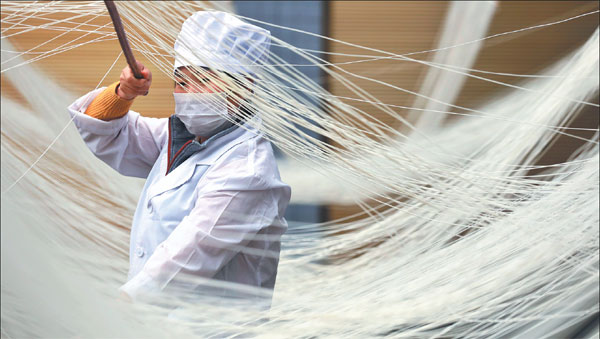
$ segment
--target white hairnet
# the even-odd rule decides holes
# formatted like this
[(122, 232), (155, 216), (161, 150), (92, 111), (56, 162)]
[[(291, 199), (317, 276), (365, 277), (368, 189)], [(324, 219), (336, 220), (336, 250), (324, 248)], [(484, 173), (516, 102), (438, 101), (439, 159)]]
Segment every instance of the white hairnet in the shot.
[(228, 13), (217, 11), (200, 11), (188, 18), (184, 23), (174, 45), (176, 54), (174, 68), (191, 65), (208, 67), (214, 69), (234, 73), (249, 75), (256, 75), (260, 69), (258, 65), (263, 64), (267, 57), (270, 45), (271, 38), (269, 30), (247, 23)]

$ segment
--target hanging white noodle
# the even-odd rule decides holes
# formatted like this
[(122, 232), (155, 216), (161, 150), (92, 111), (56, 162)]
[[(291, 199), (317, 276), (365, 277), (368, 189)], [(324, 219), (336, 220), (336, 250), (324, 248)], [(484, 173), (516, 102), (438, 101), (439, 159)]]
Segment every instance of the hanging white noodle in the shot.
[[(2, 2), (2, 75), (27, 99), (27, 105), (2, 96), (2, 335), (8, 337), (84, 336), (89, 337), (159, 337), (195, 334), (224, 336), (239, 333), (266, 336), (368, 336), (388, 334), (399, 337), (546, 337), (567, 335), (598, 312), (598, 130), (566, 163), (538, 167), (534, 163), (558, 134), (571, 135), (570, 120), (598, 93), (598, 29), (582, 47), (510, 93), (475, 109), (463, 108), (462, 117), (450, 125), (433, 124), (427, 131), (415, 127), (390, 106), (353, 84), (354, 79), (382, 82), (349, 72), (275, 38), (273, 43), (299, 54), (355, 93), (353, 100), (372, 103), (372, 109), (382, 111), (411, 130), (407, 133), (364, 116), (369, 115), (324, 90), (274, 54), (264, 63), (252, 100), (263, 118), (263, 133), (289, 156), (281, 170), (296, 190), (324, 185), (334, 192), (329, 198), (319, 191), (303, 193), (306, 202), (328, 202), (343, 192), (362, 205), (367, 197), (391, 208), (381, 211), (364, 206), (370, 216), (354, 222), (334, 221), (318, 225), (306, 225), (285, 236), (273, 306), (266, 316), (209, 299), (188, 303), (181, 301), (176, 316), (164, 318), (168, 310), (149, 305), (125, 305), (116, 301), (116, 290), (125, 278), (129, 223), (142, 182), (121, 177), (93, 157), (70, 124), (64, 108), (81, 93), (68, 93), (30, 63), (86, 44), (115, 38), (110, 25), (60, 25), (106, 14), (102, 3), (57, 2), (37, 3)], [(132, 46), (172, 79), (173, 42), (184, 18), (206, 7), (202, 2), (120, 2), (119, 6)], [(81, 31), (81, 38), (51, 50), (18, 52), (9, 44), (8, 37), (44, 27), (65, 32)], [(437, 109), (408, 107), (423, 113), (418, 127), (447, 114), (446, 107), (458, 108), (450, 100), (414, 93), (421, 101), (438, 103)], [(356, 45), (363, 50), (473, 77), (470, 67), (424, 61)], [(333, 143), (325, 143), (311, 137), (297, 127), (302, 126), (328, 138)], [(28, 26), (26, 18), (50, 18), (43, 25)], [(297, 167), (298, 162), (316, 174), (307, 178)], [(231, 85), (230, 96), (240, 92), (240, 86), (223, 77)], [(58, 12), (72, 15), (66, 19), (51, 19)], [(323, 100), (321, 107), (300, 94)], [(535, 176), (529, 175), (533, 169), (542, 170)]]

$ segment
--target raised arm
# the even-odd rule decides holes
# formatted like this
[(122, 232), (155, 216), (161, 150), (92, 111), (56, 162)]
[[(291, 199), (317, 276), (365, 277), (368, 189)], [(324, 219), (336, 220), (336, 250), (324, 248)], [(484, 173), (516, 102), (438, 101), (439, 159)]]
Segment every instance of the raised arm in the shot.
[(144, 78), (139, 80), (135, 78), (129, 66), (125, 67), (121, 73), (119, 82), (115, 82), (98, 95), (86, 109), (85, 114), (100, 120), (107, 121), (113, 120), (122, 117), (127, 113), (135, 98), (140, 95), (147, 95), (149, 91), (152, 81), (152, 74), (150, 70), (138, 62), (138, 66)]
[(82, 137), (92, 152), (99, 158), (122, 174), (130, 176), (146, 177), (158, 157), (167, 137), (167, 119), (160, 119), (141, 117), (138, 113), (128, 110), (137, 95), (145, 95), (149, 90), (152, 80), (152, 73), (140, 63), (138, 64), (145, 78), (136, 80), (128, 66), (123, 70), (119, 81), (102, 90), (93, 91), (82, 97), (70, 106), (69, 110)]

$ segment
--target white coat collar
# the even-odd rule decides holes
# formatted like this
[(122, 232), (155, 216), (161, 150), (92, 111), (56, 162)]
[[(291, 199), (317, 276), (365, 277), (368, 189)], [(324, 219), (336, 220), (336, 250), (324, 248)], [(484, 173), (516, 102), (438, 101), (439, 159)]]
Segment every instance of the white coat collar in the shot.
[(167, 147), (163, 147), (163, 151), (160, 158), (160, 171), (158, 174), (160, 177), (157, 182), (149, 187), (148, 192), (148, 197), (151, 198), (164, 192), (179, 186), (188, 181), (192, 176), (197, 165), (210, 166), (217, 162), (222, 155), (237, 145), (243, 142), (259, 135), (259, 131), (255, 128), (261, 125), (261, 121), (259, 117), (255, 117), (243, 125), (237, 128), (231, 132), (212, 140), (205, 141), (206, 144), (204, 149), (194, 154), (174, 169), (167, 175), (165, 175), (167, 167)]

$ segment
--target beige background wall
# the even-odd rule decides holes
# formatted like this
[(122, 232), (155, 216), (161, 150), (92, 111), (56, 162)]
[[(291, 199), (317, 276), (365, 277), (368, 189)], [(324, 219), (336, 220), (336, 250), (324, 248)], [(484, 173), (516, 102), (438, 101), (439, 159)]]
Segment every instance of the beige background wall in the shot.
[[(437, 47), (437, 37), (445, 16), (448, 2), (423, 1), (418, 2), (404, 1), (335, 1), (330, 3), (330, 35), (334, 38), (364, 46), (399, 54), (425, 50)], [(524, 74), (532, 74), (541, 70), (583, 43), (598, 26), (598, 13), (557, 25), (486, 40), (474, 68), (489, 71)], [(559, 20), (598, 9), (598, 2), (574, 1), (565, 2), (555, 1), (499, 1), (488, 35), (500, 33)], [(412, 91), (418, 90), (426, 66), (395, 60), (382, 60), (341, 66), (345, 70), (375, 78)], [(491, 93), (504, 88), (497, 85), (469, 78), (457, 104), (470, 107), (487, 99)], [(386, 103), (411, 105), (415, 97), (358, 78), (355, 83)], [(330, 43), (329, 48), (330, 52), (364, 54), (369, 52), (337, 43)], [(352, 95), (347, 89), (335, 82), (330, 82), (330, 89), (334, 94)], [(358, 60), (352, 57), (332, 55), (330, 61), (336, 63)], [(489, 78), (516, 84), (518, 78), (493, 75)], [(423, 60), (429, 60), (430, 54), (418, 54), (410, 57)], [(383, 121), (389, 121), (382, 116)], [(364, 108), (368, 105), (358, 106)]]
[[(404, 53), (434, 48), (439, 29), (449, 3), (441, 1), (332, 1), (330, 6), (329, 35), (336, 39), (397, 53)], [(584, 42), (598, 25), (598, 13), (550, 27), (504, 36), (486, 41), (474, 68), (493, 71), (513, 73), (535, 73), (567, 53)], [(76, 93), (83, 93), (95, 87), (119, 53), (118, 41), (114, 40), (87, 45), (37, 61), (35, 65)], [(598, 9), (598, 3), (594, 1), (506, 1), (500, 3), (488, 34), (493, 34), (562, 19)], [(410, 90), (417, 90), (425, 70), (424, 66), (400, 61), (385, 60), (342, 66), (347, 70), (388, 82)], [(151, 97), (137, 99), (134, 108), (149, 116), (164, 116), (172, 112), (172, 82), (149, 63), (139, 52), (136, 57), (150, 67), (154, 75)], [(82, 33), (70, 33), (49, 43), (49, 39), (57, 36), (57, 31), (36, 30), (8, 39), (20, 49), (30, 49), (42, 43), (46, 44), (34, 51), (47, 50), (79, 37)], [(471, 106), (488, 98), (490, 94), (503, 88), (490, 83), (469, 79), (458, 101), (459, 105)], [(356, 79), (357, 84), (387, 103), (403, 105), (410, 105), (413, 100), (412, 96)], [(364, 54), (365, 51), (331, 42), (328, 47), (331, 52)], [(105, 83), (118, 80), (118, 76), (126, 61), (122, 58), (109, 74)], [(334, 94), (347, 95), (348, 91), (335, 82), (330, 82), (329, 88)], [(356, 58), (332, 55), (330, 62), (342, 62), (356, 60)], [(106, 24), (110, 21), (107, 15), (88, 22), (96, 25)], [(518, 78), (495, 76), (491, 75), (493, 79), (514, 83)], [(3, 79), (3, 93), (12, 93)], [(419, 54), (416, 59), (428, 59), (428, 54)], [(79, 41), (88, 41), (98, 36), (92, 35)], [(113, 27), (107, 26), (103, 31), (111, 31)]]
[[(436, 48), (438, 31), (443, 23), (448, 2), (417, 1), (334, 1), (330, 3), (330, 35), (336, 39), (399, 54)], [(598, 13), (556, 25), (486, 40), (473, 68), (487, 71), (522, 74), (535, 74), (585, 42), (599, 25)], [(568, 18), (583, 13), (598, 10), (598, 1), (500, 1), (487, 36)], [(418, 64), (387, 60), (341, 66), (348, 71), (387, 82), (411, 91), (418, 91), (427, 68)], [(494, 95), (507, 91), (505, 87), (469, 78), (455, 104), (472, 108)], [(364, 80), (354, 79), (355, 83), (385, 103), (410, 106), (414, 101), (414, 96)], [(563, 161), (580, 144), (572, 138), (561, 138), (539, 163), (545, 164)], [(587, 107), (574, 123), (576, 127), (598, 128), (598, 109)], [(359, 207), (329, 206), (330, 219), (334, 219), (359, 212)], [(368, 111), (385, 124), (398, 124), (385, 114), (372, 109), (368, 104), (353, 103), (356, 107)], [(336, 43), (330, 43), (329, 52), (365, 54), (362, 50)], [(349, 90), (330, 79), (329, 88), (333, 94), (343, 96), (354, 96)], [(514, 77), (485, 75), (492, 79), (515, 84), (520, 80)], [(329, 60), (334, 63), (352, 61), (356, 58), (332, 55)], [(428, 54), (419, 54), (411, 57), (428, 61)], [(398, 108), (397, 112), (406, 113)]]
[[(334, 1), (329, 3), (329, 35), (336, 39), (395, 53), (405, 53), (436, 48), (436, 40), (448, 6), (448, 2), (423, 1)], [(477, 69), (499, 72), (533, 74), (547, 66), (583, 43), (598, 26), (599, 15), (595, 14), (557, 25), (487, 40), (474, 66)], [(95, 87), (119, 53), (120, 49), (117, 41), (113, 40), (81, 46), (71, 51), (55, 55), (35, 63), (37, 67), (77, 95), (85, 93)], [(598, 9), (598, 1), (506, 1), (499, 4), (488, 35), (499, 33), (558, 20)], [(417, 91), (426, 68), (413, 63), (387, 60), (342, 66), (346, 70), (388, 82), (412, 91)], [(149, 96), (136, 99), (133, 109), (147, 116), (162, 117), (170, 115), (173, 109), (172, 92), (173, 85), (170, 79), (147, 61), (139, 52), (135, 56), (150, 68), (154, 75), (152, 88)], [(40, 44), (46, 44), (33, 51), (51, 49), (81, 36), (81, 33), (70, 33), (52, 41), (47, 42), (58, 35), (57, 31), (37, 30), (9, 39), (19, 50), (28, 50)], [(491, 95), (505, 91), (503, 87), (469, 78), (456, 104), (471, 107), (488, 99)], [(355, 80), (356, 84), (386, 103), (400, 105), (412, 105), (414, 98), (410, 95), (362, 80)], [(542, 162), (549, 163), (564, 160), (576, 145), (572, 140), (561, 140)], [(598, 128), (598, 110), (586, 109), (575, 123), (579, 127)], [(365, 54), (365, 51), (335, 43), (328, 43), (328, 50), (332, 52)], [(330, 218), (336, 218), (358, 211), (356, 207), (330, 206)], [(122, 57), (102, 85), (107, 85), (117, 80), (126, 60)], [(328, 88), (334, 95), (353, 96), (350, 92), (338, 83), (329, 79)], [(2, 95), (19, 96), (2, 76)], [(357, 60), (354, 58), (334, 55), (328, 58), (335, 63)], [(517, 84), (518, 78), (502, 76), (488, 76), (493, 79)], [(87, 23), (97, 25), (109, 24), (109, 16), (103, 16)], [(375, 117), (386, 123), (393, 123), (384, 113), (374, 113)], [(358, 108), (373, 111), (368, 105), (352, 103)], [(89, 41), (98, 35), (91, 35), (78, 41)], [(421, 54), (414, 57), (427, 60), (429, 55)], [(112, 26), (108, 25), (103, 31), (112, 31)]]
[[(33, 65), (59, 82), (67, 89), (77, 95), (82, 95), (95, 88), (118, 56), (121, 49), (115, 36), (114, 40), (98, 42), (80, 46), (72, 50), (57, 54), (35, 62)], [(134, 54), (137, 60), (149, 67), (153, 74), (153, 80), (150, 96), (137, 98), (131, 108), (147, 116), (158, 117), (165, 117), (172, 114), (174, 105), (172, 97), (173, 83), (166, 74), (163, 74), (155, 67), (139, 52), (134, 49)], [(71, 32), (56, 38), (61, 33), (53, 30), (38, 29), (8, 39), (19, 50), (48, 51), (68, 43), (66, 46), (73, 46), (72, 40), (79, 38), (78, 43), (87, 42), (99, 37), (99, 34), (92, 34), (85, 36), (80, 32)], [(113, 69), (109, 72), (101, 86), (106, 86), (119, 79), (119, 75), (126, 64), (126, 59), (122, 55)], [(83, 28), (87, 30), (97, 28), (90, 25), (102, 25), (109, 24), (101, 31), (108, 32), (115, 32), (108, 14), (88, 22)], [(2, 90), (3, 94), (15, 96), (15, 92), (7, 81), (2, 77)], [(75, 27), (77, 23), (86, 22), (88, 18), (71, 20), (75, 23), (63, 23), (62, 25), (68, 27)], [(31, 19), (26, 22), (35, 26), (45, 21)], [(64, 15), (52, 15), (51, 18), (65, 18)], [(36, 48), (40, 43), (45, 45)]]

